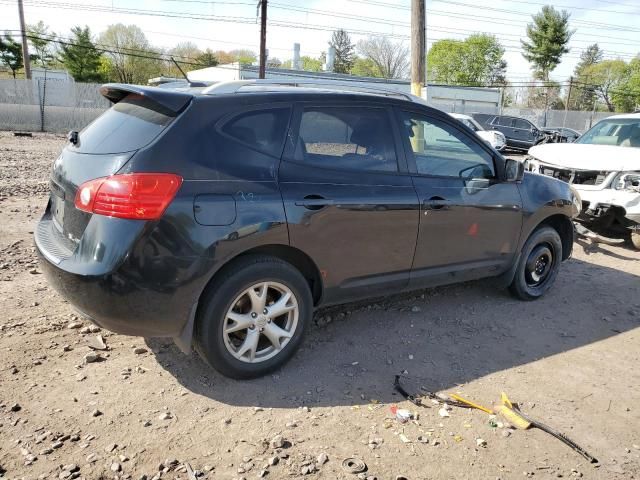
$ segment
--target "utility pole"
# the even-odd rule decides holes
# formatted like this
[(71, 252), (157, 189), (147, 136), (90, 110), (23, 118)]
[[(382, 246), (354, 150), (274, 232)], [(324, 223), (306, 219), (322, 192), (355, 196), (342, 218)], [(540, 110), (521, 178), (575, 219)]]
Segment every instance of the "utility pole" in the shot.
[(570, 79), (568, 91), (567, 100), (565, 106), (565, 110), (562, 127), (564, 128), (566, 122), (569, 105), (571, 98), (573, 80), (573, 76), (571, 76)]
[(25, 76), (27, 79), (31, 79), (31, 71), (30, 60), (27, 41), (27, 32), (24, 17), (23, 0), (18, 0), (19, 15), (21, 31), (22, 39), (22, 44), (23, 60), (25, 72)]
[(425, 13), (425, 0), (412, 0), (411, 7), (411, 90), (413, 95), (421, 96), (423, 87), (425, 83), (425, 66), (426, 44)]
[(261, 30), (260, 31), (260, 41), (259, 78), (264, 80), (267, 60), (266, 55), (266, 37), (267, 15), (267, 0), (259, 0), (258, 7), (260, 10)]

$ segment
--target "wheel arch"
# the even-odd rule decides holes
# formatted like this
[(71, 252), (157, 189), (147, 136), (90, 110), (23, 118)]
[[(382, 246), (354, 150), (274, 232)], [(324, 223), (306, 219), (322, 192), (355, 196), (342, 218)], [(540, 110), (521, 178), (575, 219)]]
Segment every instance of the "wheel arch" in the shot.
[(506, 287), (513, 281), (520, 258), (521, 251), (526, 242), (536, 230), (544, 226), (548, 226), (557, 231), (561, 239), (563, 252), (562, 257), (563, 261), (569, 259), (573, 250), (574, 234), (574, 228), (573, 223), (567, 215), (561, 214), (553, 214), (543, 218), (536, 223), (522, 235), (518, 251), (510, 268), (499, 277), (498, 285)]
[(265, 255), (278, 258), (294, 266), (305, 278), (310, 288), (314, 306), (318, 305), (322, 299), (323, 289), (322, 276), (314, 261), (305, 253), (297, 248), (282, 244), (269, 244), (251, 248), (241, 252), (230, 258), (214, 271), (194, 303), (188, 321), (179, 336), (174, 338), (176, 345), (185, 353), (191, 353), (196, 323), (201, 307), (201, 300), (215, 284), (216, 279), (230, 269), (241, 259), (251, 255)]
[(570, 218), (563, 214), (556, 214), (545, 218), (530, 232), (527, 238), (535, 231), (542, 226), (549, 226), (555, 229), (558, 233), (562, 242), (562, 261), (567, 260), (571, 255), (573, 249), (574, 237), (574, 227)]

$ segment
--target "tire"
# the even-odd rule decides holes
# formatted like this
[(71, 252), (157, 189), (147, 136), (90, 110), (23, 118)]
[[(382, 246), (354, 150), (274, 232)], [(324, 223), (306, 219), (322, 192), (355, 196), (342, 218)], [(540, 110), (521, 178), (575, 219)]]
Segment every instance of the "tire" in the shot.
[(533, 232), (523, 247), (513, 280), (509, 288), (512, 294), (519, 299), (527, 301), (538, 299), (544, 295), (553, 285), (557, 276), (562, 259), (562, 241), (557, 231), (551, 227), (543, 226)]
[(299, 347), (312, 317), (313, 301), (308, 283), (299, 271), (290, 264), (275, 257), (253, 255), (239, 260), (221, 273), (207, 290), (200, 304), (196, 321), (196, 349), (206, 362), (225, 376), (236, 379), (246, 379), (260, 377), (278, 368), (288, 361)]
[(635, 231), (631, 233), (631, 241), (636, 250), (640, 250), (640, 231)]

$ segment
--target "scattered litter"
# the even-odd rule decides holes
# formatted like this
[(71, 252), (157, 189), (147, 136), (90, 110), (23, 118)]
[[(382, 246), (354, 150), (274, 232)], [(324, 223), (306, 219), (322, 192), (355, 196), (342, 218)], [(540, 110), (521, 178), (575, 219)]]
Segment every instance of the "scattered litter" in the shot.
[(420, 443), (424, 443), (425, 444), (429, 443), (429, 438), (426, 436), (421, 435), (417, 437), (417, 441)]
[(476, 445), (479, 447), (483, 447), (483, 448), (487, 446), (487, 442), (483, 439), (481, 438), (477, 438), (476, 441)]
[(494, 414), (492, 410), (486, 407), (484, 407), (468, 400), (456, 394), (452, 393), (448, 395), (455, 400), (462, 403), (467, 405), (472, 408), (480, 410), (490, 414)]
[(449, 414), (450, 406), (448, 409), (447, 406), (444, 406), (440, 408), (438, 412), (441, 417), (450, 417), (450, 412)]
[(586, 459), (591, 463), (598, 463), (598, 460), (592, 456), (562, 433), (554, 430), (542, 423), (532, 419), (521, 412), (517, 403), (512, 403), (504, 392), (501, 395), (502, 404), (494, 406), (494, 411), (500, 414), (512, 425), (520, 429), (527, 429), (531, 427), (537, 428), (547, 433), (560, 440)]
[(356, 474), (364, 472), (367, 470), (367, 466), (362, 460), (355, 458), (347, 458), (343, 460), (342, 465), (343, 470), (349, 473)]
[(401, 433), (398, 435), (400, 439), (403, 443), (411, 443), (411, 442), (408, 438), (404, 433)]
[(396, 409), (395, 416), (396, 414), (396, 419), (401, 423), (405, 423), (409, 421), (409, 420), (413, 418), (413, 415), (409, 410), (405, 409)]
[[(442, 405), (438, 412), (441, 417), (450, 417), (451, 406), (478, 409), (492, 415), (498, 414), (510, 424), (520, 429), (537, 428), (555, 437), (567, 445), (591, 463), (598, 463), (597, 459), (592, 456), (565, 435), (539, 422), (532, 419), (519, 410), (518, 405), (511, 402), (505, 393), (501, 393), (501, 404), (495, 405), (493, 409), (487, 408), (466, 399), (456, 394), (450, 394), (446, 397), (427, 391), (424, 387), (420, 387), (425, 397), (430, 399), (432, 403)], [(419, 406), (428, 407), (423, 403), (423, 399), (410, 394), (400, 384), (400, 375), (395, 375), (394, 388), (409, 401)], [(505, 428), (505, 423), (492, 416), (489, 421), (490, 426), (494, 428)], [(486, 441), (480, 438), (475, 441), (480, 446), (486, 446)], [(511, 435), (502, 433), (505, 437)], [(436, 445), (436, 440), (431, 444)]]
[(462, 442), (463, 438), (461, 435), (456, 435), (453, 437), (455, 441), (459, 443), (460, 442)]

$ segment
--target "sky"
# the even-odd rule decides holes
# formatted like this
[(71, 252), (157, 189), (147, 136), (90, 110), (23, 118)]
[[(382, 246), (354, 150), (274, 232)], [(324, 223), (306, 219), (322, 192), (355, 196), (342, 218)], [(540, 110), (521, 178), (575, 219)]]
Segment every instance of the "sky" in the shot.
[[(153, 45), (170, 48), (179, 42), (191, 41), (203, 49), (222, 50), (246, 48), (258, 51), (259, 27), (255, 0), (24, 0), (26, 23), (31, 24), (41, 20), (59, 35), (68, 37), (73, 26), (87, 24), (95, 35), (113, 23), (135, 24), (141, 28)], [(372, 35), (384, 35), (410, 46), (410, 0), (269, 0), (267, 39), (268, 56), (284, 60), (291, 59), (293, 42), (301, 43), (301, 54), (317, 57), (326, 50), (333, 28), (343, 28), (349, 32), (354, 42)], [(507, 77), (512, 82), (531, 80), (530, 64), (521, 55), (520, 39), (526, 37), (526, 25), (546, 2), (539, 0), (427, 0), (427, 46), (442, 38), (463, 39), (473, 33), (489, 33), (496, 36), (506, 49), (505, 58), (508, 64)], [(640, 52), (640, 0), (558, 0), (553, 2), (556, 9), (566, 9), (571, 15), (571, 26), (575, 31), (569, 46), (571, 50), (552, 74), (552, 80), (566, 81), (573, 71), (581, 53), (588, 45), (597, 42), (605, 53), (605, 58), (621, 58), (628, 61)], [(17, 0), (0, 0), (0, 30), (19, 30)]]

